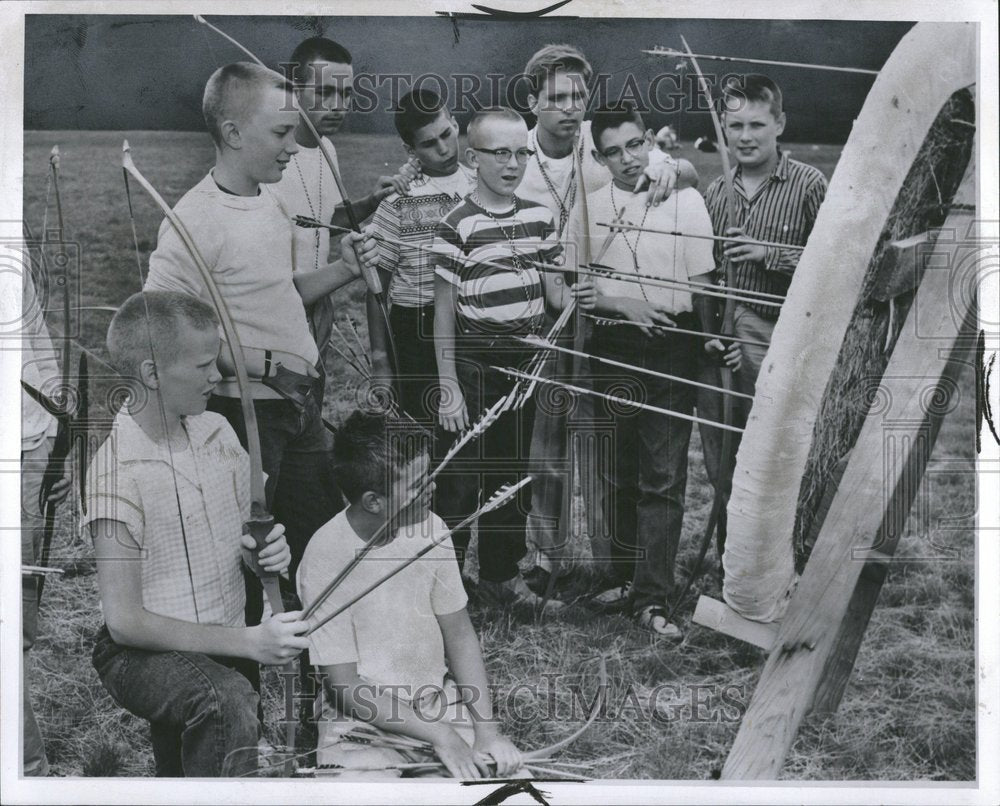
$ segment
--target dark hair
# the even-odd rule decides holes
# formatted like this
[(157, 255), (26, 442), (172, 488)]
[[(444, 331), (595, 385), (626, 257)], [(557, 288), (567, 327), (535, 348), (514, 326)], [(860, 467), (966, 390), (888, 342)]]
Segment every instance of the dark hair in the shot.
[(167, 362), (176, 356), (176, 346), (180, 332), (195, 329), (214, 329), (218, 327), (218, 319), (213, 307), (202, 300), (185, 293), (172, 291), (146, 291), (133, 294), (119, 308), (110, 322), (106, 342), (112, 363), (125, 377), (139, 377), (139, 367), (144, 360), (155, 359), (150, 350), (155, 349), (157, 357)]
[(734, 100), (738, 106), (748, 102), (761, 102), (769, 104), (772, 115), (777, 119), (781, 114), (783, 109), (782, 94), (780, 89), (774, 81), (765, 75), (752, 73), (729, 78), (722, 87), (723, 111), (727, 101)]
[(350, 53), (345, 47), (334, 41), (324, 37), (312, 37), (301, 42), (292, 53), (290, 61), (281, 65), (287, 77), (297, 85), (305, 81), (306, 69), (309, 64), (317, 60), (340, 64), (352, 64), (352, 58)]
[(429, 433), (413, 421), (403, 419), (381, 412), (359, 410), (352, 413), (337, 430), (334, 441), (333, 456), (333, 471), (335, 480), (349, 501), (354, 503), (366, 492), (387, 493), (390, 485), (404, 467), (429, 449)]
[(645, 126), (642, 118), (635, 106), (630, 101), (602, 106), (596, 110), (591, 123), (591, 131), (594, 144), (599, 152), (602, 148), (600, 141), (601, 135), (609, 129), (615, 129), (629, 122), (634, 123), (641, 131), (645, 132)]
[(394, 112), (394, 123), (396, 129), (403, 142), (413, 147), (415, 131), (435, 121), (444, 107), (442, 99), (433, 91), (422, 89), (408, 91), (400, 100), (398, 109)]

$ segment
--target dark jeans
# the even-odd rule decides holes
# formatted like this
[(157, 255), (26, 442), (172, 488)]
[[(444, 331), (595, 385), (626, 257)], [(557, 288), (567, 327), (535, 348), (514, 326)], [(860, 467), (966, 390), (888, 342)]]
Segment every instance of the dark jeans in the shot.
[[(316, 531), (343, 508), (343, 497), (332, 476), (332, 434), (323, 426), (321, 408), (325, 377), (320, 377), (303, 408), (288, 400), (280, 399), (254, 401), (260, 435), (263, 470), (267, 475), (265, 492), (269, 509), (277, 522), (285, 525), (285, 537), (291, 552), (289, 579), (294, 583), (297, 568), (308, 542)], [(247, 445), (245, 424), (239, 399), (212, 395), (207, 408), (225, 416), (245, 449)], [(244, 566), (246, 601), (245, 619), (247, 625), (259, 625), (263, 612), (263, 591), (259, 580)], [(247, 674), (255, 691), (260, 692), (259, 668), (255, 665)]]
[[(466, 446), (437, 478), (436, 511), (451, 528), (479, 507), (480, 496), (485, 501), (503, 485), (517, 483), (530, 471), (529, 462), (534, 410), (531, 400), (521, 410), (505, 412), (481, 437)], [(474, 338), (459, 334), (457, 338), (457, 373), (471, 423), (475, 423), (483, 412), (513, 387), (515, 380), (491, 369), (491, 365), (521, 369), (532, 354), (522, 347), (499, 339)], [(478, 555), (481, 580), (500, 582), (512, 579), (519, 573), (518, 562), (525, 554), (525, 524), (531, 501), (530, 484), (520, 489), (517, 499), (480, 518), (478, 524)], [(463, 529), (452, 536), (461, 563), (471, 537), (471, 530)], [(448, 436), (438, 440), (447, 445)]]
[(437, 416), (438, 376), (433, 334), (434, 306), (408, 307), (393, 305), (390, 314), (390, 321), (396, 345), (398, 362), (396, 385), (401, 409), (423, 425), (433, 429)]
[[(256, 400), (255, 405), (260, 435), (263, 470), (267, 474), (266, 493), (268, 505), (277, 522), (285, 525), (285, 537), (291, 551), (290, 579), (294, 579), (297, 566), (312, 535), (343, 508), (342, 496), (332, 477), (332, 434), (323, 426), (320, 406), (323, 391), (311, 396), (303, 410), (289, 400)], [(226, 417), (243, 445), (247, 446), (245, 425), (239, 399), (212, 395), (207, 408)]]
[[(664, 605), (674, 586), (674, 565), (682, 530), (691, 421), (600, 400), (597, 414), (614, 422), (614, 458), (605, 477), (608, 486), (605, 510), (612, 523), (611, 553), (615, 575), (620, 583), (631, 580), (630, 604), (634, 611), (649, 605)], [(592, 354), (679, 377), (694, 378), (699, 345), (692, 337), (680, 335), (648, 337), (629, 327), (596, 326), (589, 346)], [(595, 390), (690, 415), (694, 404), (693, 386), (591, 361)], [(684, 315), (677, 317), (678, 326), (692, 330), (694, 322)]]
[(117, 704), (137, 716), (150, 721), (157, 777), (237, 777), (257, 770), (257, 745), (259, 737), (258, 698), (244, 672), (244, 668), (257, 665), (249, 660), (207, 656), (203, 654), (177, 651), (153, 652), (122, 646), (111, 638), (105, 626), (98, 634), (92, 657), (93, 664), (106, 689)]

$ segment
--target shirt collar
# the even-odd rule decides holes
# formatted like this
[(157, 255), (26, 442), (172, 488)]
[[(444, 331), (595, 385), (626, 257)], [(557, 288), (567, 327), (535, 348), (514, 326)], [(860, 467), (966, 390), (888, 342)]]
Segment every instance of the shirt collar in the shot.
[[(115, 422), (118, 442), (116, 452), (118, 460), (123, 462), (134, 461), (170, 461), (170, 454), (165, 445), (153, 441), (140, 427), (133, 417), (124, 408), (116, 415)], [(221, 428), (221, 420), (203, 415), (182, 418), (186, 430), (191, 448), (196, 451), (201, 449), (218, 434)]]
[[(777, 150), (778, 156), (778, 161), (767, 181), (773, 180), (783, 182), (788, 180), (788, 171), (790, 158), (788, 152), (784, 152), (779, 146)], [(738, 164), (733, 171), (734, 179), (742, 179), (742, 165)]]

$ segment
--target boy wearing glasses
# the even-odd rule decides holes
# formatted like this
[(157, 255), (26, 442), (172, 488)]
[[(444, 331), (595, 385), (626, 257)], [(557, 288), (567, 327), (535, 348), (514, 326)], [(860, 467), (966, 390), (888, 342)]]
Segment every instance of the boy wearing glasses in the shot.
[[(562, 253), (552, 215), (546, 207), (514, 195), (532, 152), (527, 146), (527, 128), (520, 115), (508, 108), (478, 112), (469, 125), (466, 159), (477, 175), (476, 188), (439, 223), (433, 248), (436, 258), (434, 335), (442, 397), (439, 407), (439, 422), (447, 432), (458, 433), (474, 425), (480, 414), (512, 389), (515, 379), (491, 367), (523, 367), (534, 352), (516, 338), (539, 333), (543, 325), (546, 301), (558, 310), (569, 300), (560, 278), (541, 274), (532, 261), (550, 262)], [(489, 495), (503, 484), (516, 482), (527, 471), (534, 410), (530, 399), (522, 408), (505, 412), (478, 440), (468, 444), (439, 479), (439, 499), (453, 511), (444, 515), (449, 524), (475, 510), (480, 492)], [(484, 516), (479, 522), (480, 589), (503, 603), (535, 600), (519, 575), (518, 562), (525, 552), (525, 519), (530, 499), (523, 495), (522, 500)], [(593, 304), (593, 286), (580, 283), (571, 292), (583, 307)], [(460, 553), (467, 547), (470, 533), (452, 535)]]
[[(579, 192), (594, 193), (612, 180), (607, 168), (594, 158), (590, 121), (584, 121), (593, 69), (583, 52), (568, 44), (549, 44), (536, 51), (523, 69), (529, 85), (528, 102), (537, 124), (529, 131), (528, 147), (535, 151), (527, 163), (519, 196), (547, 206), (555, 219), (560, 239), (565, 237), (571, 217), (580, 215)], [(536, 467), (532, 498), (532, 510), (528, 520), (528, 538), (532, 546), (532, 568), (524, 573), (529, 586), (538, 593), (546, 590), (555, 560), (564, 550), (558, 528), (563, 505), (564, 464), (567, 452), (566, 413), (541, 409), (537, 412), (532, 449)], [(639, 179), (638, 187), (649, 186), (645, 199), (649, 204), (659, 204), (677, 188), (697, 186), (698, 174), (689, 162), (675, 159), (657, 149), (650, 157), (645, 176)], [(597, 536), (601, 503), (597, 495), (586, 502), (595, 555), (606, 559), (608, 550), (603, 535)], [(564, 354), (554, 354), (546, 361), (545, 376), (569, 375), (571, 362)], [(580, 420), (592, 419), (590, 399), (577, 399), (577, 415)], [(580, 470), (589, 475), (595, 471), (586, 460)], [(594, 488), (585, 481), (584, 490)], [(550, 312), (549, 325), (556, 319)], [(582, 182), (577, 172), (582, 168)]]
[[(672, 288), (641, 281), (597, 277), (595, 312), (624, 323), (595, 325), (588, 351), (592, 356), (624, 363), (636, 369), (619, 369), (592, 359), (591, 368), (595, 390), (677, 412), (681, 418), (597, 401), (597, 416), (614, 424), (614, 456), (604, 480), (608, 486), (605, 512), (610, 526), (612, 566), (615, 579), (639, 625), (662, 637), (680, 638), (680, 629), (667, 621), (667, 600), (673, 589), (674, 565), (682, 528), (691, 420), (695, 388), (683, 380), (694, 380), (704, 342), (697, 337), (673, 332), (672, 328), (701, 331), (690, 283), (708, 283), (714, 268), (711, 240), (619, 229), (601, 262), (621, 273), (651, 275), (678, 283)], [(595, 223), (612, 220), (620, 213), (640, 227), (707, 237), (712, 234), (711, 221), (701, 196), (692, 188), (679, 189), (663, 204), (650, 208), (634, 190), (654, 146), (652, 135), (631, 104), (599, 108), (593, 119), (594, 159), (609, 169), (613, 182), (588, 196), (590, 232), (582, 232), (578, 221), (571, 221), (570, 240), (579, 244), (587, 237), (594, 253), (609, 232)]]

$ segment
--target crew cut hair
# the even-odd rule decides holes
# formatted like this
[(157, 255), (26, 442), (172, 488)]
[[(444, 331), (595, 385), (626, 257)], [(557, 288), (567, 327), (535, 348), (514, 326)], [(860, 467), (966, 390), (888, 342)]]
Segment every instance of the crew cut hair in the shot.
[(352, 65), (352, 57), (348, 49), (333, 40), (323, 37), (311, 37), (300, 43), (293, 52), (289, 62), (281, 63), (287, 78), (297, 85), (301, 85), (305, 81), (307, 65), (316, 61), (324, 61), (339, 64)]
[(596, 110), (592, 119), (591, 130), (593, 141), (598, 151), (602, 151), (601, 137), (604, 132), (610, 129), (615, 129), (629, 122), (633, 123), (644, 133), (646, 128), (642, 118), (632, 102), (623, 102), (602, 106)]
[(529, 60), (524, 69), (524, 75), (528, 76), (531, 93), (537, 97), (548, 78), (557, 71), (579, 72), (583, 76), (585, 83), (589, 85), (593, 72), (592, 66), (580, 50), (568, 44), (548, 44), (537, 51)]
[(394, 124), (397, 132), (405, 144), (412, 147), (414, 143), (414, 137), (417, 130), (435, 121), (445, 107), (442, 100), (438, 94), (430, 90), (422, 89), (410, 90), (399, 100), (399, 107), (394, 114)]
[(350, 502), (355, 504), (367, 491), (384, 495), (406, 465), (429, 450), (429, 433), (411, 420), (401, 418), (379, 411), (357, 410), (351, 414), (338, 429), (334, 438), (333, 457), (333, 473), (335, 481)]
[(483, 109), (475, 113), (468, 126), (467, 133), (467, 139), (470, 147), (476, 147), (482, 142), (484, 130), (492, 124), (501, 121), (525, 123), (523, 118), (518, 112), (508, 107), (502, 106)]
[(781, 90), (775, 82), (766, 75), (753, 73), (730, 77), (722, 87), (723, 113), (728, 103), (734, 103), (738, 106), (751, 102), (760, 102), (767, 103), (773, 116), (777, 119), (783, 112), (783, 103)]
[(292, 85), (284, 77), (274, 71), (251, 62), (236, 62), (220, 68), (213, 73), (206, 84), (202, 105), (203, 116), (208, 130), (217, 146), (222, 146), (222, 124), (227, 120), (245, 122), (259, 104), (262, 92), (270, 87), (292, 92)]
[(180, 334), (185, 331), (215, 329), (219, 326), (214, 308), (202, 300), (183, 292), (151, 290), (133, 294), (120, 307), (113, 317), (109, 326), (106, 342), (113, 366), (125, 377), (138, 378), (140, 365), (147, 360), (168, 362), (175, 353)]

